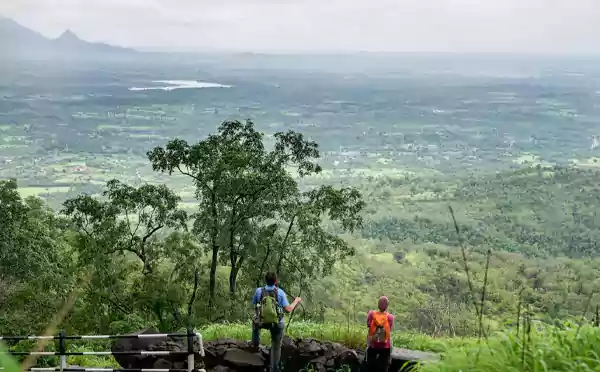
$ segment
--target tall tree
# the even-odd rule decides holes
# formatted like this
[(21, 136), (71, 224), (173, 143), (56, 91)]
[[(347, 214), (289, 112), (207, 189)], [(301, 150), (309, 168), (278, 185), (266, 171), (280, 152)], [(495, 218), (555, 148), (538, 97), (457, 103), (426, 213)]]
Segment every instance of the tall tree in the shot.
[(217, 265), (227, 260), (230, 267), (229, 291), (231, 296), (235, 296), (238, 273), (260, 236), (264, 234), (264, 226), (278, 217), (282, 210), (297, 193), (298, 186), (288, 169), (294, 167), (300, 177), (320, 172), (321, 168), (315, 161), (319, 156), (317, 143), (304, 139), (303, 135), (292, 131), (274, 134), (275, 143), (272, 150), (266, 150), (264, 142), (264, 134), (256, 131), (252, 122), (226, 121), (221, 124), (217, 133), (193, 145), (181, 139), (172, 140), (164, 147), (157, 147), (147, 153), (154, 170), (171, 174), (175, 172), (189, 177), (195, 184), (199, 208), (196, 214), (193, 231), (211, 254), (211, 267), (209, 277), (210, 304), (214, 304)]
[(151, 274), (157, 261), (160, 257), (161, 245), (154, 245), (151, 239), (158, 231), (168, 228), (185, 229), (188, 215), (177, 207), (181, 199), (164, 185), (157, 186), (147, 184), (137, 188), (124, 184), (117, 180), (112, 180), (107, 183), (107, 189), (102, 193), (108, 200), (102, 201), (87, 195), (82, 195), (64, 202), (62, 213), (70, 217), (75, 226), (83, 233), (80, 235), (83, 258), (88, 259), (103, 255), (128, 252), (133, 253), (141, 262), (144, 274)]
[[(41, 327), (53, 313), (58, 305), (60, 296), (69, 290), (72, 281), (70, 275), (70, 261), (60, 222), (40, 199), (32, 197), (23, 200), (19, 194), (16, 180), (0, 181), (0, 327), (7, 332), (15, 331), (16, 325), (23, 325), (29, 333), (39, 331)], [(22, 326), (18, 326), (17, 330), (23, 331)]]
[[(161, 329), (169, 329), (171, 325), (165, 316), (165, 311), (171, 313), (176, 323), (181, 323), (180, 310), (181, 305), (168, 296), (172, 279), (176, 273), (189, 272), (190, 268), (186, 261), (196, 262), (198, 255), (193, 253), (194, 247), (181, 241), (180, 237), (176, 235), (167, 244), (156, 235), (167, 230), (186, 230), (188, 218), (186, 213), (178, 208), (180, 198), (164, 185), (145, 185), (135, 188), (114, 180), (110, 180), (104, 193), (107, 200), (102, 201), (85, 194), (66, 201), (62, 213), (70, 217), (79, 233), (76, 237), (76, 245), (82, 265), (94, 264), (98, 271), (90, 288), (96, 295), (111, 303), (114, 308), (126, 313), (132, 311), (132, 305), (154, 313)], [(127, 281), (134, 281), (135, 285), (128, 291), (125, 285)], [(195, 299), (196, 284), (190, 297)], [(170, 266), (170, 273), (160, 269)], [(130, 298), (121, 298), (127, 291)], [(135, 267), (141, 275), (134, 275)]]

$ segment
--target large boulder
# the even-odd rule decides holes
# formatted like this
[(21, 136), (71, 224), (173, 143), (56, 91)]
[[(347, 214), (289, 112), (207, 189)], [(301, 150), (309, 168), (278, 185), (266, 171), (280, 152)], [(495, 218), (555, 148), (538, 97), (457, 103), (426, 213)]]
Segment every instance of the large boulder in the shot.
[(340, 344), (329, 342), (321, 342), (314, 339), (293, 339), (285, 336), (282, 345), (282, 361), (286, 370), (293, 371), (299, 371), (306, 368), (310, 365), (316, 371), (338, 370), (343, 366), (347, 366), (353, 371), (358, 371), (362, 361), (358, 353)]
[[(309, 366), (316, 372), (336, 371), (344, 367), (353, 372), (361, 372), (366, 371), (363, 364), (364, 358), (364, 350), (352, 350), (338, 343), (317, 341), (309, 338), (302, 339), (285, 336), (282, 343), (282, 364), (285, 371), (294, 372), (304, 370)], [(263, 346), (255, 348), (248, 342), (229, 339), (224, 339), (204, 343), (205, 356), (203, 358), (197, 353), (195, 357), (195, 369), (205, 368), (211, 372), (263, 372), (268, 368), (270, 349)], [(187, 351), (186, 337), (176, 339), (172, 338), (155, 339), (149, 338), (119, 339), (113, 345), (112, 351), (146, 350)], [(130, 356), (115, 355), (115, 359), (124, 368), (170, 368), (183, 369), (187, 368), (187, 355), (165, 356), (136, 355)], [(403, 349), (394, 349), (392, 353), (392, 364), (389, 372), (409, 371), (413, 366), (421, 361), (435, 360), (437, 356), (433, 354)], [(148, 329), (135, 334), (146, 333), (159, 333), (154, 330)], [(194, 350), (199, 352), (199, 344), (195, 339)]]
[(414, 370), (414, 367), (420, 364), (431, 362), (435, 362), (440, 360), (440, 356), (438, 354), (413, 350), (406, 349), (402, 348), (393, 348), (391, 355), (392, 359), (391, 364), (389, 368), (390, 372), (397, 371), (401, 371), (401, 372)]
[[(154, 338), (128, 338), (118, 339), (113, 342), (111, 349), (112, 352), (128, 351), (138, 351), (142, 350), (151, 351), (164, 351), (187, 352), (187, 336), (182, 337)], [(146, 368), (183, 369), (187, 368), (187, 354), (171, 355), (121, 355), (117, 354), (113, 356), (122, 368)], [(136, 336), (142, 334), (160, 334), (157, 330), (150, 328), (127, 335)], [(194, 342), (193, 349), (197, 354), (201, 350), (198, 338), (194, 337)]]

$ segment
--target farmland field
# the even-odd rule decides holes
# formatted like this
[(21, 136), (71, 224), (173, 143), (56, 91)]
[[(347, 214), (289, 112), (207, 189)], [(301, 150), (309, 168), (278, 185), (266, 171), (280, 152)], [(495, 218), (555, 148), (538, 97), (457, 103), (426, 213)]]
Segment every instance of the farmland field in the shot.
[[(448, 72), (441, 74), (405, 65), (397, 71), (383, 72), (365, 67), (363, 72), (350, 69), (346, 71), (290, 69), (243, 69), (242, 59), (238, 64), (227, 69), (210, 62), (176, 65), (156, 63), (145, 66), (136, 64), (54, 66), (42, 69), (34, 63), (2, 66), (0, 116), (0, 178), (17, 177), (28, 194), (45, 196), (54, 207), (66, 198), (83, 192), (97, 193), (105, 182), (116, 174), (129, 182), (166, 182), (175, 188), (182, 187), (172, 178), (160, 177), (151, 171), (145, 156), (146, 151), (177, 136), (193, 142), (213, 131), (221, 121), (231, 119), (251, 119), (267, 134), (290, 129), (300, 131), (320, 144), (325, 170), (320, 181), (365, 180), (387, 177), (453, 175), (537, 165), (574, 165), (593, 168), (600, 124), (600, 107), (597, 87), (600, 72), (583, 63), (521, 76), (470, 75)], [(227, 85), (231, 88), (210, 87), (190, 89), (131, 91), (131, 87), (156, 85), (155, 80), (194, 80)], [(564, 68), (581, 68), (586, 77), (568, 75)]]

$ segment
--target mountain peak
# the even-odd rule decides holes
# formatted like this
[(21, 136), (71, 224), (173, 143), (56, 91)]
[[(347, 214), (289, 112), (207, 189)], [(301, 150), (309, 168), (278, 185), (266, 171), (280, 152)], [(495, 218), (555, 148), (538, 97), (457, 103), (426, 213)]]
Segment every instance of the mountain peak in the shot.
[(58, 40), (75, 41), (80, 41), (79, 37), (73, 32), (70, 30), (68, 29), (62, 33), (58, 38)]
[[(27, 28), (25, 28), (14, 20), (10, 18), (0, 15), (0, 26), (1, 26), (6, 29), (8, 28), (16, 30), (21, 30), (21, 29), (25, 30)], [(33, 31), (27, 29), (28, 31), (33, 32)]]
[(137, 51), (131, 49), (114, 46), (108, 44), (88, 42), (78, 37), (73, 31), (69, 30), (64, 31), (58, 38), (50, 39), (37, 32), (26, 27), (9, 18), (0, 16), (0, 48), (3, 52), (0, 58), (2, 61), (5, 57), (30, 59), (31, 58), (40, 59), (91, 58), (122, 56), (128, 55)]

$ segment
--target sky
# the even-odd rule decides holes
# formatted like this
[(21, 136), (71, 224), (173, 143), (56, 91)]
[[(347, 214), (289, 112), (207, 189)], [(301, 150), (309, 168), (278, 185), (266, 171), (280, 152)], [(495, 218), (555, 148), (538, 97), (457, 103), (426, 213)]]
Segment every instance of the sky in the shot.
[(130, 47), (166, 47), (177, 50), (194, 51), (213, 49), (261, 52), (317, 52), (364, 51), (556, 53), (600, 53), (600, 0), (0, 0), (0, 14), (10, 18), (47, 36), (55, 37), (65, 30), (70, 29), (83, 39)]

